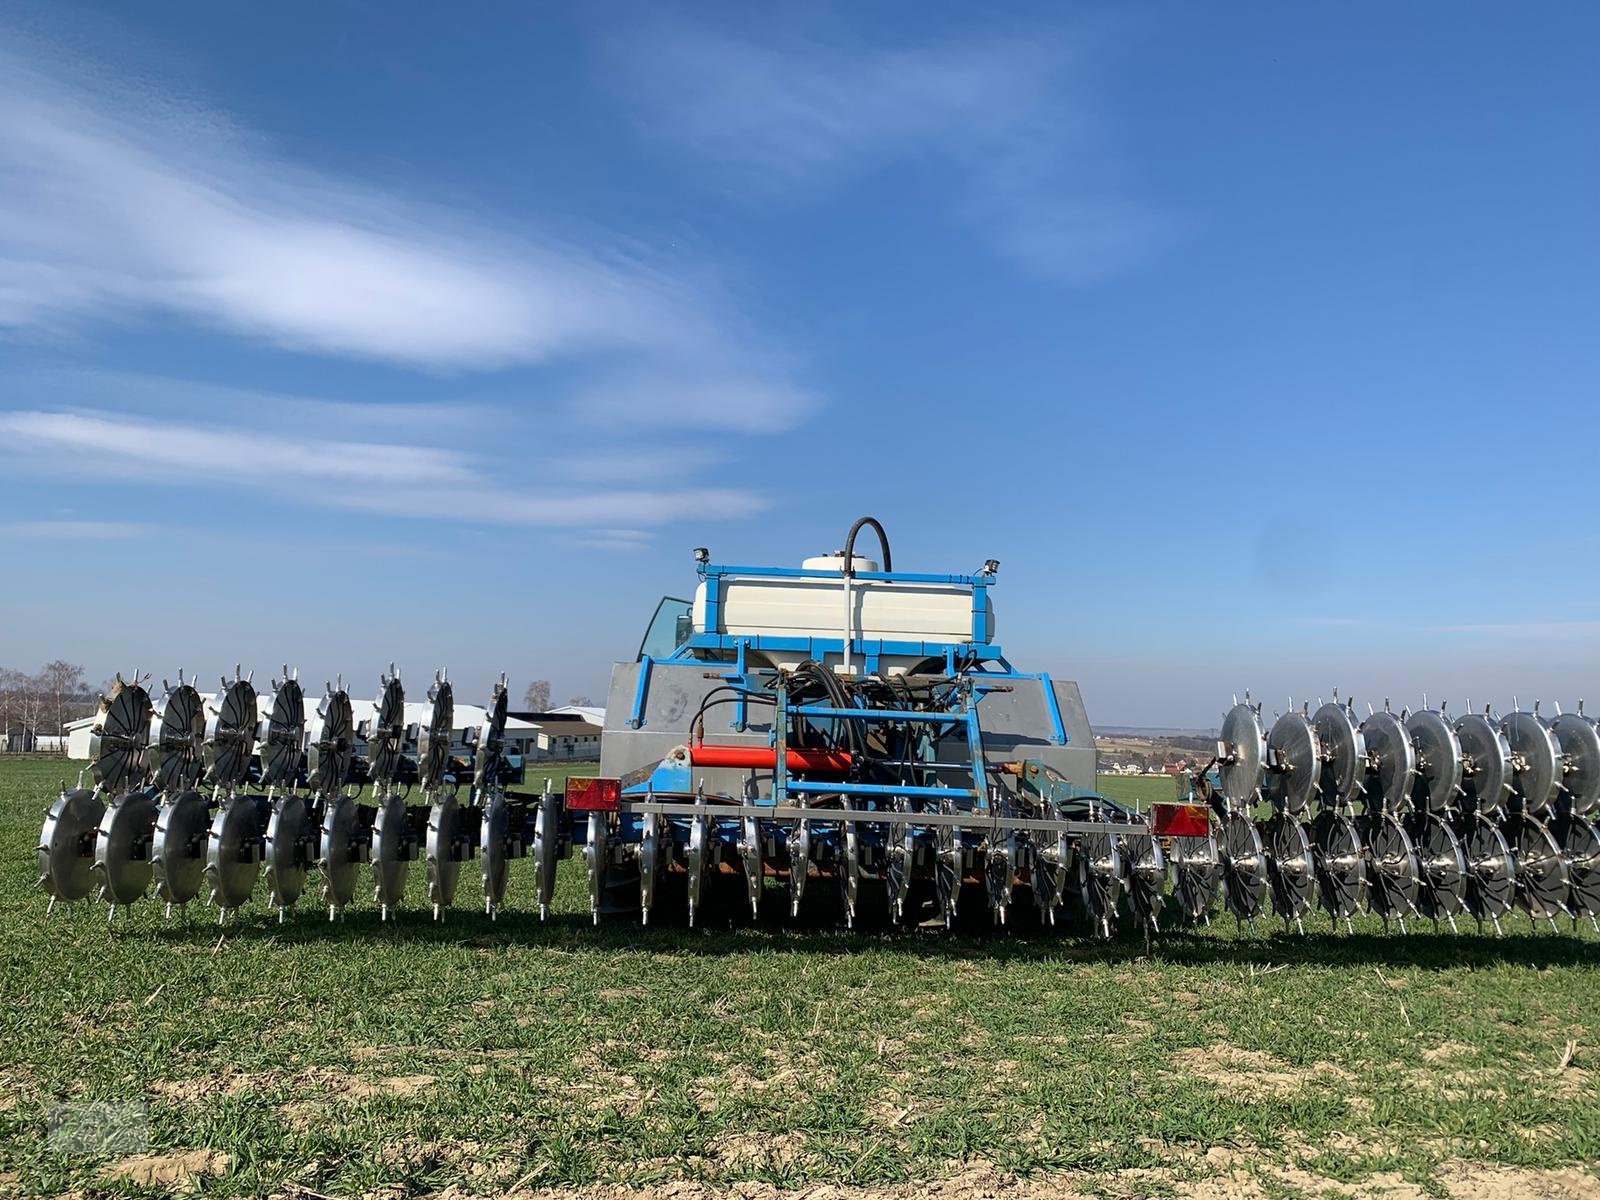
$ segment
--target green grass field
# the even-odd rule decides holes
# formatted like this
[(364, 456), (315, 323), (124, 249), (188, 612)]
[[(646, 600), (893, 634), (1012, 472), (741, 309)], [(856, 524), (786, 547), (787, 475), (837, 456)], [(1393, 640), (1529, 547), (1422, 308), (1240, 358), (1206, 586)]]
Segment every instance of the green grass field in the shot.
[[(0, 1194), (152, 1195), (189, 1188), (220, 1196), (466, 1196), (577, 1187), (594, 1196), (757, 1194), (819, 1186), (808, 1197), (917, 1196), (937, 1177), (944, 1195), (1422, 1196), (1600, 1196), (1586, 1165), (1600, 1161), (1600, 940), (1535, 932), (1518, 919), (1512, 936), (1386, 935), (1371, 921), (1352, 935), (1242, 935), (1225, 919), (1202, 931), (1169, 930), (1148, 956), (1139, 938), (1096, 944), (1079, 936), (785, 929), (774, 910), (758, 927), (590, 926), (580, 863), (565, 864), (556, 915), (545, 925), (525, 911), (526, 871), (513, 872), (513, 908), (492, 924), (470, 908), (477, 870), (462, 876), (469, 907), (434, 925), (424, 909), (422, 870), (412, 870), (413, 908), (385, 927), (369, 904), (332, 926), (309, 904), (284, 927), (257, 905), (220, 931), (203, 907), (169, 923), (150, 902), (109, 933), (103, 905), (45, 917), (45, 899), (33, 889), (35, 840), (62, 763), (0, 760), (0, 939)], [(50, 1114), (95, 1102), (147, 1105), (149, 1148), (143, 1155), (62, 1153), (45, 1137)], [(1119, 799), (1167, 781), (1114, 779)]]

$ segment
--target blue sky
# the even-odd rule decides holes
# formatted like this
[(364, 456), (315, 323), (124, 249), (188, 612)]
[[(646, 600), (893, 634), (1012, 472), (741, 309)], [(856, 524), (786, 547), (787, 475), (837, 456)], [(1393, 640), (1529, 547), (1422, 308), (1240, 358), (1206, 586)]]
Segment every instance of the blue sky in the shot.
[(630, 656), (656, 596), (693, 586), (689, 547), (706, 543), (722, 561), (786, 562), (833, 549), (856, 514), (881, 516), (905, 568), (969, 569), (997, 557), (999, 639), (1018, 664), (1079, 679), (1099, 724), (1206, 725), (1247, 686), (1274, 706), (1340, 689), (1364, 702), (1575, 700), (1600, 676), (1600, 537), (1594, 532), (1600, 296), (1598, 12), (1589, 6), (1168, 4), (819, 6), (27, 4), (0, 3), (0, 663), (29, 667), (59, 654), (109, 672), (292, 663), (317, 681), (340, 670), (361, 691), (392, 658), (419, 681), (442, 662), (469, 693), (502, 671), (600, 697), (612, 659)]

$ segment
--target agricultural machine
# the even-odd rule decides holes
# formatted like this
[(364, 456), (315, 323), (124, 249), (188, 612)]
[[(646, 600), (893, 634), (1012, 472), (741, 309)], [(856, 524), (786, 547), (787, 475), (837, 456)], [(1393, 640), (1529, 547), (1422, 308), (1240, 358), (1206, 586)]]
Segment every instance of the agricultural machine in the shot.
[[(314, 881), (330, 920), (354, 903), (365, 875), (385, 921), (403, 904), (410, 865), (422, 860), (435, 918), (454, 905), (464, 864), (477, 859), (487, 914), (506, 903), (514, 861), (531, 859), (531, 906), (548, 915), (561, 859), (583, 855), (592, 919), (626, 911), (647, 922), (668, 910), (695, 925), (780, 904), (791, 917), (820, 910), (853, 925), (865, 911), (894, 923), (950, 925), (967, 909), (986, 910), (994, 924), (1076, 922), (1102, 937), (1129, 926), (1150, 936), (1164, 920), (1207, 921), (1218, 904), (1248, 925), (1269, 914), (1297, 927), (1316, 908), (1338, 925), (1365, 908), (1402, 929), (1416, 917), (1454, 926), (1463, 914), (1499, 931), (1508, 913), (1594, 922), (1600, 907), (1600, 837), (1590, 819), (1600, 801), (1600, 726), (1582, 712), (1445, 715), (1444, 708), (1358, 713), (1348, 701), (1292, 709), (1267, 726), (1249, 696), (1226, 713), (1213, 760), (1144, 812), (1097, 793), (1095, 744), (1076, 684), (1016, 669), (994, 641), (995, 560), (970, 575), (896, 572), (881, 524), (863, 517), (838, 552), (791, 567), (720, 566), (699, 549), (694, 597), (661, 601), (635, 660), (613, 669), (598, 776), (524, 792), (521, 761), (508, 742), (505, 678), (494, 687), (481, 722), (461, 730), (444, 671), (428, 687), (424, 718), (408, 723), (401, 676), (391, 668), (361, 721), (342, 683), (329, 683), (309, 718), (301, 685), (287, 669), (264, 696), (238, 671), (209, 696), (181, 677), (154, 699), (137, 675), (103, 696), (94, 728), (90, 785), (64, 790), (48, 814), (39, 848), (39, 884), (56, 903), (100, 898), (114, 915), (153, 890), (169, 911), (204, 894), (223, 921), (262, 887), (281, 921)], [(862, 530), (874, 533), (880, 560), (856, 553)]]

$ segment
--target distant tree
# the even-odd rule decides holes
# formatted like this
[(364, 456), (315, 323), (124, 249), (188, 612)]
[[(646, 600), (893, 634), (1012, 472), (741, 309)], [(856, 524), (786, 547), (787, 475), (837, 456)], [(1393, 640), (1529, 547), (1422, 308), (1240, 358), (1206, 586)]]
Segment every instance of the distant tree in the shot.
[(85, 686), (85, 670), (81, 665), (71, 664), (63, 660), (55, 660), (48, 663), (41, 669), (39, 677), (52, 723), (52, 735), (63, 734), (65, 724), (80, 702)]
[(524, 697), (524, 702), (526, 710), (537, 712), (549, 711), (551, 697), (551, 686), (548, 680), (534, 680), (528, 685)]
[(591, 698), (585, 695), (576, 695), (569, 698), (567, 702), (568, 706), (583, 707), (594, 707), (595, 703)]

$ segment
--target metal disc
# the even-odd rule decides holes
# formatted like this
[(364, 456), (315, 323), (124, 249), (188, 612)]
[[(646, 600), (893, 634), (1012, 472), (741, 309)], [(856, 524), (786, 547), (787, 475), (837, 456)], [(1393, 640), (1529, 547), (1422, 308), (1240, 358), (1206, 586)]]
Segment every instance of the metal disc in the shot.
[(1116, 838), (1108, 832), (1095, 831), (1082, 835), (1077, 842), (1075, 860), (1075, 880), (1077, 895), (1097, 933), (1108, 936), (1121, 890), (1123, 873), (1122, 848)]
[(140, 683), (123, 680), (119, 674), (110, 693), (102, 697), (90, 741), (93, 776), (104, 792), (133, 789), (142, 784), (148, 775), (146, 757), (151, 725), (152, 705), (146, 690)]
[(150, 858), (158, 807), (154, 798), (145, 792), (132, 792), (123, 795), (109, 805), (103, 814), (96, 843), (94, 871), (100, 885), (99, 898), (114, 905), (127, 905), (144, 896), (149, 889), (152, 873)]
[(1536, 814), (1546, 811), (1554, 802), (1562, 780), (1560, 749), (1549, 723), (1535, 713), (1520, 710), (1505, 716), (1502, 727), (1514, 756), (1512, 783), (1524, 811)]
[(1296, 920), (1309, 910), (1312, 904), (1315, 875), (1311, 844), (1303, 824), (1291, 812), (1277, 812), (1260, 826), (1263, 846), (1266, 853), (1272, 904), (1275, 913), (1286, 920)]
[(440, 908), (452, 906), (461, 869), (462, 833), (461, 807), (453, 796), (444, 796), (433, 804), (429, 816), (426, 844), (426, 860), (429, 899), (438, 914)]
[(305, 714), (303, 690), (295, 678), (287, 678), (275, 685), (273, 699), (260, 749), (263, 784), (267, 786), (292, 786), (300, 780), (304, 759), (305, 729)]
[(604, 813), (590, 812), (588, 816), (585, 846), (585, 860), (591, 904), (591, 915), (594, 923), (598, 925), (603, 900), (609, 854), (607, 844), (608, 821)]
[(1361, 727), (1376, 787), (1375, 796), (1369, 798), (1369, 806), (1375, 799), (1385, 812), (1398, 812), (1410, 795), (1416, 768), (1415, 749), (1400, 717), (1386, 710), (1370, 714)]
[(304, 798), (293, 794), (276, 798), (267, 826), (265, 852), (269, 890), (269, 904), (279, 910), (292, 906), (303, 892), (312, 856), (309, 850), (307, 806)]
[(1275, 805), (1295, 814), (1302, 813), (1319, 790), (1321, 769), (1321, 749), (1317, 734), (1309, 718), (1303, 712), (1291, 711), (1280, 716), (1274, 723), (1268, 739), (1270, 770), (1267, 776), (1267, 797)]
[(206, 782), (227, 790), (244, 784), (249, 777), (258, 725), (258, 703), (256, 690), (248, 679), (237, 678), (230, 684), (225, 679), (222, 693), (208, 705), (209, 715), (205, 737)]
[(1593, 811), (1600, 802), (1600, 729), (1593, 720), (1581, 713), (1562, 713), (1550, 725), (1565, 761), (1562, 779), (1572, 811), (1581, 815)]
[(1560, 847), (1547, 825), (1535, 817), (1524, 814), (1514, 814), (1506, 819), (1505, 832), (1514, 849), (1517, 903), (1531, 918), (1546, 919), (1564, 912), (1569, 882), (1567, 864)]
[(419, 782), (424, 791), (431, 792), (442, 786), (449, 767), (450, 753), (453, 736), (453, 688), (441, 673), (429, 690), (428, 697), (432, 704), (428, 726), (419, 734)]
[(152, 854), (152, 868), (157, 898), (169, 904), (185, 904), (199, 894), (203, 882), (208, 835), (211, 822), (210, 807), (205, 797), (196, 791), (188, 790), (171, 797), (161, 807), (157, 818)]
[(320, 841), (319, 869), (322, 880), (322, 900), (329, 908), (331, 917), (353, 902), (358, 887), (361, 858), (357, 843), (358, 835), (362, 834), (359, 807), (351, 797), (334, 795), (325, 802)]
[(316, 716), (311, 726), (307, 758), (309, 786), (316, 795), (327, 796), (339, 791), (349, 780), (354, 757), (354, 724), (350, 696), (341, 688), (329, 690), (318, 706)]
[(1253, 921), (1259, 914), (1268, 893), (1268, 872), (1265, 853), (1254, 823), (1243, 813), (1233, 812), (1223, 817), (1220, 856), (1225, 899), (1228, 908), (1240, 921)]
[(1156, 928), (1164, 902), (1163, 885), (1167, 873), (1165, 857), (1158, 840), (1154, 838), (1131, 838), (1123, 841), (1124, 888), (1132, 911), (1141, 924)]
[(1311, 718), (1323, 755), (1320, 785), (1321, 795), (1325, 803), (1344, 805), (1352, 803), (1360, 792), (1366, 763), (1365, 742), (1354, 716), (1347, 705), (1330, 701), (1320, 706)]
[[(1070, 859), (1070, 849), (1063, 834), (1058, 834), (1054, 840), (1035, 843), (1029, 860), (1029, 878), (1035, 902), (1045, 920), (1054, 925), (1056, 911), (1063, 902), (1066, 864)], [(952, 847), (955, 861), (951, 864), (956, 874), (960, 872), (961, 847), (957, 845)], [(959, 891), (959, 879), (951, 889), (954, 893)], [(1048, 835), (1034, 833), (1033, 838), (1042, 839)], [(956, 899), (953, 894), (951, 904)]]
[(535, 819), (534, 846), (536, 898), (543, 919), (553, 901), (556, 867), (559, 851), (559, 840), (557, 802), (553, 795), (541, 800)]
[(369, 774), (373, 781), (381, 786), (391, 783), (398, 777), (404, 748), (406, 732), (404, 692), (398, 675), (387, 674), (380, 676), (380, 692), (375, 704), (376, 712), (367, 735)]
[(153, 782), (161, 793), (172, 793), (195, 787), (203, 770), (203, 752), (207, 722), (204, 704), (198, 690), (181, 680), (178, 685), (168, 687), (155, 710), (152, 733), (154, 745), (146, 757), (153, 760)]
[(474, 758), (474, 788), (480, 791), (497, 782), (505, 752), (505, 730), (508, 712), (508, 694), (504, 677), (493, 688), (484, 720), (479, 729)]
[(1348, 919), (1359, 911), (1366, 895), (1366, 872), (1361, 841), (1355, 825), (1349, 818), (1334, 810), (1324, 809), (1313, 821), (1311, 834), (1315, 857), (1316, 886), (1320, 905), (1334, 920)]
[(208, 844), (205, 876), (210, 888), (210, 903), (226, 912), (239, 908), (250, 899), (261, 869), (262, 847), (262, 832), (257, 800), (252, 796), (239, 796), (223, 806), (213, 817)]
[(390, 796), (379, 805), (374, 824), (371, 859), (375, 898), (385, 919), (404, 899), (411, 850), (412, 833), (407, 805), (402, 797)]
[(1469, 806), (1478, 812), (1492, 814), (1500, 810), (1511, 787), (1511, 748), (1498, 723), (1484, 714), (1472, 713), (1457, 719), (1455, 727), (1464, 758), (1463, 784)]
[(1465, 902), (1468, 911), (1478, 920), (1495, 922), (1512, 908), (1516, 893), (1516, 869), (1511, 847), (1499, 829), (1489, 817), (1479, 813), (1463, 840), (1468, 870)]
[[(859, 885), (861, 868), (860, 835), (858, 826), (854, 821), (844, 825), (843, 840), (844, 850), (839, 869), (839, 878), (841, 901), (844, 906), (847, 924), (853, 927), (859, 896)], [(854, 807), (847, 801), (847, 807)]]
[(1415, 901), (1420, 884), (1417, 858), (1413, 844), (1401, 824), (1391, 813), (1368, 814), (1357, 823), (1368, 851), (1368, 902), (1373, 913), (1385, 919), (1406, 919), (1416, 911)]
[(1247, 807), (1255, 803), (1260, 793), (1267, 750), (1267, 741), (1258, 712), (1252, 704), (1247, 702), (1234, 705), (1225, 716), (1221, 731), (1221, 739), (1227, 752), (1225, 761), (1218, 767), (1222, 793), (1232, 804)]
[(1419, 878), (1417, 905), (1420, 915), (1436, 921), (1449, 921), (1466, 907), (1467, 876), (1468, 870), (1465, 852), (1453, 829), (1434, 812), (1414, 812), (1405, 821), (1418, 858)]
[(1568, 908), (1574, 917), (1593, 918), (1600, 914), (1600, 832), (1594, 824), (1583, 818), (1569, 815), (1562, 818), (1554, 830), (1567, 861), (1569, 884)]
[(481, 866), (486, 913), (493, 917), (503, 903), (509, 875), (508, 841), (509, 835), (509, 807), (503, 796), (496, 794), (490, 796), (483, 810), (480, 833)]
[(94, 886), (95, 843), (106, 806), (96, 793), (88, 789), (74, 789), (63, 792), (50, 809), (42, 830), (38, 851), (39, 883), (51, 897), (70, 903), (86, 898)]
[(1416, 775), (1413, 786), (1413, 797), (1431, 812), (1441, 812), (1454, 807), (1460, 794), (1463, 771), (1462, 749), (1452, 724), (1441, 712), (1424, 708), (1405, 717), (1405, 728), (1411, 739), (1416, 755)]
[(1205, 919), (1215, 904), (1221, 883), (1217, 846), (1214, 837), (1174, 837), (1167, 857), (1171, 867), (1174, 899), (1187, 918), (1193, 922)]

